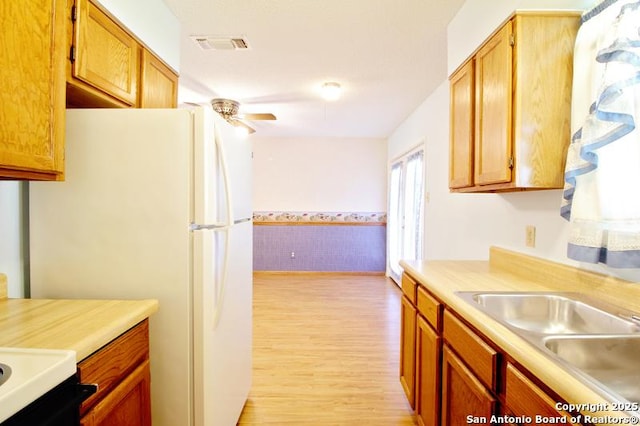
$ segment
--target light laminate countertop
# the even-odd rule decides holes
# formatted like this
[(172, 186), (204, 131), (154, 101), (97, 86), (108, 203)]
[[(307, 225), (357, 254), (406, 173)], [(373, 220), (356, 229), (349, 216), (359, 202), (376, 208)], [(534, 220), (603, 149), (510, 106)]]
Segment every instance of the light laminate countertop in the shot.
[(36, 348), (72, 350), (76, 352), (76, 358), (79, 362), (158, 310), (158, 301), (153, 299), (143, 300), (69, 300), (47, 299), (14, 299), (0, 298), (0, 347)]
[[(633, 283), (545, 260), (498, 248), (492, 246), (489, 261), (401, 261), (401, 266), (422, 285), (523, 366), (570, 404), (597, 404), (607, 402), (602, 396), (578, 380), (567, 370), (519, 336), (458, 296), (457, 291), (564, 291), (579, 292), (632, 311), (640, 312), (640, 283)], [(593, 413), (593, 415), (603, 415), (622, 416), (619, 411)]]

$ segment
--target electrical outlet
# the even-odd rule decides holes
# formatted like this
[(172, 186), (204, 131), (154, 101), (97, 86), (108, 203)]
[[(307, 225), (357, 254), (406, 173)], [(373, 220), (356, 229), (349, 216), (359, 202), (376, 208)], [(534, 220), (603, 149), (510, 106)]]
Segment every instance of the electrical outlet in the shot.
[(527, 227), (526, 225), (526, 246), (534, 248), (535, 247), (536, 231), (536, 227), (532, 225), (528, 225)]
[(291, 259), (295, 259), (295, 252), (293, 251), (291, 251), (290, 256)]

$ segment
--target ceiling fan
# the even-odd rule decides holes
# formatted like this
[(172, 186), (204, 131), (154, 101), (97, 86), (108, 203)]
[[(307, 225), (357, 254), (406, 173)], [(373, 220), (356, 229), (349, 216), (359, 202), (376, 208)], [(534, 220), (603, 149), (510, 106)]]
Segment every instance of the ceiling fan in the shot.
[(220, 98), (211, 99), (212, 108), (218, 113), (228, 122), (234, 126), (243, 128), (247, 130), (249, 134), (254, 133), (255, 130), (241, 120), (276, 120), (275, 115), (270, 113), (256, 113), (238, 114), (239, 106), (240, 106), (239, 102), (233, 100)]

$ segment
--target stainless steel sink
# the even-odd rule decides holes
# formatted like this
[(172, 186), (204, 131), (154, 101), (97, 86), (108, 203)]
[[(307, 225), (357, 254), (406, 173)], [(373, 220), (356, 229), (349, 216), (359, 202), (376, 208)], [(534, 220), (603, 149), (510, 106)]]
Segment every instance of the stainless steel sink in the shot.
[(632, 314), (610, 306), (595, 306), (597, 302), (584, 300), (583, 296), (575, 293), (493, 292), (460, 292), (459, 295), (476, 305), (484, 312), (503, 324), (530, 332), (542, 334), (607, 334), (640, 333), (640, 324), (630, 319)]
[[(458, 296), (499, 322), (530, 343), (556, 363), (563, 365), (572, 375), (612, 402), (632, 403), (624, 406), (635, 407), (640, 406), (640, 317), (635, 313), (588, 297), (579, 293), (561, 292), (457, 292)], [(624, 412), (640, 419), (640, 412), (635, 408)]]
[(569, 366), (578, 370), (589, 378), (594, 380), (609, 391), (631, 402), (640, 403), (640, 356), (640, 336), (628, 336), (582, 336), (578, 337), (562, 336), (548, 337), (544, 339), (544, 347)]

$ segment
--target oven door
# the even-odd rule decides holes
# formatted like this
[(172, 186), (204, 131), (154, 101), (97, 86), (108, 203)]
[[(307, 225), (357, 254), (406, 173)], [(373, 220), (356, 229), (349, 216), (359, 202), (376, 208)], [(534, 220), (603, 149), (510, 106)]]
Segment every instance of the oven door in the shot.
[(0, 424), (0, 426), (77, 426), (80, 424), (79, 417), (79, 408), (81, 403), (97, 391), (97, 386), (89, 384), (79, 384), (76, 376), (74, 375), (57, 386)]

